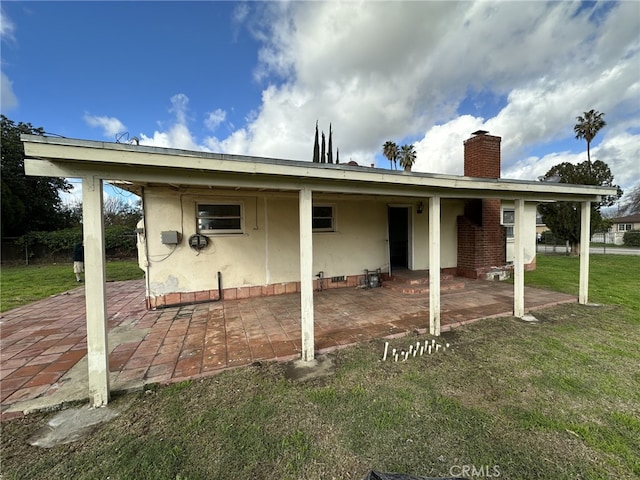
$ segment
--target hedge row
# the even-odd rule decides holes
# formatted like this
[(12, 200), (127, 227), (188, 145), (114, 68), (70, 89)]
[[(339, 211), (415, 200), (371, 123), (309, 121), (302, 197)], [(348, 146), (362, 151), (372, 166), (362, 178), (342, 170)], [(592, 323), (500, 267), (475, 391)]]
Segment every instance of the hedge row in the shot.
[(632, 247), (640, 247), (640, 230), (634, 230), (628, 231), (623, 235), (623, 242), (625, 246)]
[[(55, 256), (63, 253), (72, 252), (76, 244), (82, 241), (82, 229), (78, 227), (48, 232), (31, 232), (19, 238), (16, 243), (20, 246), (39, 256), (36, 252), (41, 252), (49, 256)], [(133, 257), (137, 255), (136, 238), (136, 234), (129, 228), (122, 226), (110, 226), (105, 228), (105, 249), (107, 254)]]

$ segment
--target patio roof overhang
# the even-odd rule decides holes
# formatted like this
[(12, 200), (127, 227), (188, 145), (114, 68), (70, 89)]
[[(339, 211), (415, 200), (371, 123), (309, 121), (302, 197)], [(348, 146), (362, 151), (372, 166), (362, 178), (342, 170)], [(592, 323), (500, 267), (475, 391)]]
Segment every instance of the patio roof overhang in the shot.
[(25, 174), (37, 176), (83, 178), (83, 235), (85, 246), (85, 279), (89, 381), (89, 393), (93, 407), (108, 404), (110, 392), (106, 323), (105, 270), (103, 211), (103, 180), (139, 194), (145, 186), (159, 184), (182, 187), (209, 187), (288, 191), (297, 193), (299, 205), (300, 286), (302, 348), (302, 361), (314, 360), (314, 339), (312, 201), (314, 193), (325, 193), (419, 197), (427, 199), (429, 216), (429, 332), (434, 335), (440, 335), (440, 236), (441, 199), (446, 198), (488, 198), (514, 200), (515, 206), (514, 316), (524, 316), (524, 216), (525, 202), (572, 201), (581, 203), (581, 245), (579, 303), (587, 303), (588, 292), (590, 203), (600, 201), (602, 196), (616, 194), (615, 188), (605, 187), (428, 174), (415, 172), (408, 173), (364, 167), (187, 151), (145, 146), (27, 135), (22, 135), (25, 151)]
[(476, 198), (519, 199), (538, 202), (561, 201), (584, 201), (599, 202), (602, 196), (616, 194), (616, 189), (608, 187), (551, 183), (500, 179), (489, 179), (415, 172), (405, 172), (340, 164), (323, 164), (301, 161), (180, 150), (155, 147), (28, 135), (22, 135), (25, 148), (25, 171), (28, 175), (69, 177), (73, 178), (96, 177), (115, 183), (123, 189), (138, 193), (141, 187), (151, 184), (282, 190), (298, 191), (304, 187), (316, 192), (425, 197), (438, 195), (442, 198)]

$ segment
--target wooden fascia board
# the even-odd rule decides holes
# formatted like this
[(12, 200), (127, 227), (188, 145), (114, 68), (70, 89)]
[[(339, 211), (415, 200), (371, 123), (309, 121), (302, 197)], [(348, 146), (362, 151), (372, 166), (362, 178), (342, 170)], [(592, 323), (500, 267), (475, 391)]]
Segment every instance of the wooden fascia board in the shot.
[(566, 193), (576, 194), (581, 198), (615, 194), (614, 188), (607, 191), (602, 187), (564, 184), (560, 186), (541, 182), (484, 179), (447, 175), (425, 174), (409, 174), (372, 168), (283, 160), (175, 150), (131, 145), (78, 140), (61, 139), (23, 134), (26, 156), (65, 162), (76, 161), (95, 164), (96, 169), (111, 169), (114, 165), (156, 168), (170, 168), (188, 171), (262, 175), (273, 175), (285, 178), (325, 181), (342, 180), (366, 183), (396, 185), (405, 188), (419, 188), (484, 190), (540, 193), (545, 197), (555, 199), (553, 193), (560, 193), (563, 199)]
[[(25, 158), (25, 171), (26, 175), (76, 178), (87, 177), (97, 177), (107, 181), (127, 181), (136, 184), (161, 183), (208, 187), (213, 186), (296, 191), (306, 187), (318, 192), (375, 195), (383, 195), (425, 198), (438, 194), (443, 198), (494, 198), (508, 200), (519, 198), (532, 202), (555, 201), (600, 201), (600, 196), (592, 193), (583, 192), (579, 194), (568, 192), (541, 192), (527, 188), (531, 184), (517, 185), (523, 188), (506, 189), (504, 183), (490, 182), (483, 188), (469, 188), (469, 182), (459, 184), (455, 187), (424, 185), (401, 185), (351, 180), (300, 178), (283, 177), (276, 175), (262, 175), (196, 170), (189, 170), (173, 167), (143, 167), (128, 165), (102, 164), (74, 161), (56, 161), (31, 158)], [(497, 185), (503, 188), (496, 189)]]
[[(305, 186), (324, 191), (341, 191), (346, 188), (351, 193), (385, 194), (399, 188), (399, 194), (407, 196), (425, 196), (431, 191), (450, 198), (471, 197), (522, 198), (532, 201), (585, 200), (598, 201), (602, 195), (615, 195), (615, 188), (509, 180), (482, 179), (457, 176), (398, 172), (369, 168), (242, 156), (175, 150), (161, 148), (27, 135), (22, 135), (26, 156), (34, 160), (49, 161), (47, 176), (98, 176), (106, 180), (157, 181), (165, 183), (184, 183), (192, 185), (215, 185), (212, 179), (233, 178), (242, 182), (238, 187), (260, 185), (264, 188), (298, 189)], [(139, 178), (138, 172), (144, 172), (145, 178)], [(67, 172), (54, 175), (52, 171)]]

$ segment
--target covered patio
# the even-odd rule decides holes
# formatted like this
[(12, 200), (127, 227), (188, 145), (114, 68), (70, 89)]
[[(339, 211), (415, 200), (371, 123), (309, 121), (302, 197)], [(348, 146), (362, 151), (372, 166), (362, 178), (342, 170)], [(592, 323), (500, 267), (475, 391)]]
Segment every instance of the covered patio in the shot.
[[(573, 201), (581, 211), (579, 303), (588, 303), (590, 215), (592, 203), (616, 192), (609, 187), (504, 180), (499, 178), (499, 137), (489, 138), (486, 131), (476, 131), (471, 142), (480, 145), (479, 153), (492, 152), (498, 172), (482, 176), (473, 169), (463, 176), (399, 172), (354, 166), (177, 150), (145, 146), (22, 135), (25, 151), (25, 171), (26, 175), (82, 178), (83, 208), (83, 230), (86, 276), (86, 336), (83, 348), (87, 348), (88, 394), (92, 407), (107, 405), (111, 390), (131, 377), (155, 382), (195, 377), (212, 370), (246, 364), (260, 359), (298, 357), (312, 363), (316, 354), (354, 341), (397, 334), (418, 329), (436, 336), (457, 323), (497, 314), (525, 315), (526, 309), (538, 303), (524, 288), (526, 208), (541, 202)], [(218, 190), (225, 195), (237, 190), (259, 194), (289, 195), (295, 202), (297, 219), (271, 226), (270, 232), (295, 232), (289, 247), (298, 251), (298, 272), (291, 272), (286, 280), (297, 282), (296, 293), (287, 304), (282, 298), (252, 300), (247, 313), (226, 300), (211, 307), (180, 308), (144, 314), (134, 328), (151, 328), (138, 343), (114, 348), (106, 339), (113, 316), (105, 282), (103, 182), (114, 182), (145, 198), (144, 191), (158, 186), (183, 192)], [(416, 248), (428, 257), (429, 290), (426, 296), (397, 300), (391, 292), (357, 292), (381, 298), (379, 302), (361, 302), (360, 297), (339, 299), (345, 293), (314, 293), (313, 195), (358, 197), (415, 203), (429, 216), (424, 226), (428, 234)], [(478, 298), (467, 291), (449, 301), (440, 284), (443, 267), (460, 267), (460, 255), (455, 265), (443, 265), (442, 246), (451, 247), (455, 242), (442, 236), (443, 201), (481, 201), (470, 210), (472, 216), (498, 209), (483, 206), (506, 200), (514, 203), (513, 285), (491, 284)], [(175, 210), (179, 226), (170, 244), (179, 245), (178, 234), (192, 231), (184, 225), (183, 206)], [(145, 258), (148, 294), (150, 290), (152, 267), (170, 258), (168, 253), (154, 263)], [(123, 373), (112, 379), (115, 358), (122, 357)], [(248, 287), (266, 285), (268, 281), (243, 282), (241, 274), (236, 286)], [(164, 341), (174, 335), (181, 339), (179, 352)], [(468, 243), (486, 252), (486, 236)], [(289, 251), (279, 264), (290, 265)], [(322, 299), (334, 295), (340, 297), (325, 303)], [(271, 332), (270, 316), (277, 323)], [(199, 287), (179, 291), (198, 292)], [(185, 252), (191, 248), (183, 242)]]
[[(301, 350), (300, 293), (213, 302), (150, 311), (145, 308), (144, 281), (137, 281), (107, 283), (109, 354), (109, 372), (112, 391), (125, 391), (156, 383), (164, 384), (214, 375), (226, 369), (250, 365), (255, 362), (286, 361), (299, 358)], [(85, 303), (85, 288), (79, 288), (2, 314), (0, 335), (2, 344), (1, 399), (3, 416), (56, 406), (70, 401), (87, 399), (87, 351)], [(404, 293), (390, 288), (342, 288), (314, 292), (315, 350), (321, 354), (369, 340), (396, 338), (415, 333), (427, 335), (429, 327), (429, 295)], [(513, 285), (500, 282), (455, 279), (456, 287), (449, 289), (444, 281), (441, 298), (442, 332), (488, 317), (513, 315)], [(526, 307), (528, 311), (561, 303), (576, 302), (575, 296), (526, 287)]]

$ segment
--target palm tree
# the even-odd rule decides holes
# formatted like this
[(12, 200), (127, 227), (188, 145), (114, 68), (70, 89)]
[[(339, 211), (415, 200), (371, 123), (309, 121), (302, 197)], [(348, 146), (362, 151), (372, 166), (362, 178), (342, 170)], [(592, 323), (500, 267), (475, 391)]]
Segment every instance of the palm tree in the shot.
[(606, 123), (603, 118), (604, 114), (592, 109), (590, 111), (584, 112), (584, 116), (580, 116), (576, 117), (578, 122), (574, 127), (574, 131), (576, 135), (576, 139), (585, 139), (587, 143), (588, 165), (589, 173), (591, 173), (590, 146), (591, 141), (594, 139), (600, 129), (604, 127)]
[(399, 157), (399, 162), (401, 167), (403, 167), (404, 171), (411, 171), (411, 169), (416, 160), (417, 155), (414, 147), (411, 143), (410, 145), (403, 145), (400, 150)]
[(391, 169), (396, 164), (399, 152), (398, 147), (395, 143), (396, 142), (388, 141), (383, 144), (383, 155), (390, 161)]

